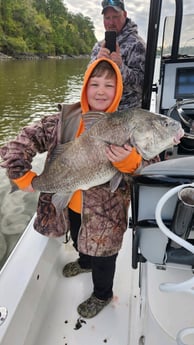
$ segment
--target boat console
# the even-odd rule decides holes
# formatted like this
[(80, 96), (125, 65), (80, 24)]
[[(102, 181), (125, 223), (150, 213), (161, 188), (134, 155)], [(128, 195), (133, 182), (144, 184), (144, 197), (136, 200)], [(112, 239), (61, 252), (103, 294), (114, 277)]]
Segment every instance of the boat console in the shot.
[(186, 62), (184, 60), (173, 64), (167, 61), (163, 65), (163, 90), (161, 100), (160, 108), (162, 113), (169, 116), (169, 110), (173, 110), (174, 105), (178, 103), (183, 106), (186, 114), (194, 118), (194, 60)]
[[(165, 18), (160, 61), (159, 80), (154, 84), (153, 79), (156, 56), (159, 23), (162, 0), (151, 1), (149, 21), (142, 108), (166, 115), (180, 122), (185, 132), (184, 136), (178, 145), (160, 153), (161, 161), (144, 167), (140, 173), (132, 178), (131, 189), (131, 197), (132, 259), (132, 269), (138, 274), (132, 307), (130, 331), (131, 335), (130, 344), (153, 345), (157, 344), (180, 345), (187, 345), (194, 344), (193, 312), (194, 306), (194, 213), (194, 79), (194, 15), (183, 16), (183, 1), (176, 0), (175, 16)], [(137, 317), (133, 323), (134, 315)]]
[[(155, 264), (164, 264), (168, 262), (172, 262), (194, 266), (194, 254), (182, 246), (174, 246), (174, 242), (169, 239), (161, 230), (157, 223), (155, 212), (160, 198), (171, 190), (179, 186), (183, 186), (194, 183), (194, 161), (193, 157), (194, 151), (194, 39), (193, 35), (194, 29), (194, 14), (183, 15), (183, 1), (177, 0), (176, 3), (175, 15), (166, 17), (164, 22), (160, 60), (160, 68), (159, 77), (157, 83), (153, 85), (153, 68), (156, 51), (158, 42), (158, 32), (153, 28), (159, 28), (160, 18), (160, 11), (161, 1), (156, 5), (153, 1), (151, 4), (147, 46), (146, 65), (144, 85), (142, 107), (148, 109), (151, 105), (151, 92), (155, 94), (155, 103), (153, 108), (155, 112), (166, 115), (180, 122), (185, 132), (184, 136), (181, 140), (180, 144), (161, 153), (161, 162), (144, 168), (140, 175), (134, 177), (132, 185), (132, 224), (134, 237), (133, 238), (133, 257), (132, 262), (133, 268), (137, 268), (137, 263), (146, 260)], [(174, 223), (174, 215), (176, 210), (178, 199), (178, 191), (170, 198), (165, 200), (164, 206), (162, 210), (162, 217), (166, 227), (170, 228), (175, 233), (179, 227), (178, 222)], [(188, 241), (193, 242), (193, 229), (190, 229), (186, 239)], [(186, 222), (183, 215), (183, 219), (179, 219), (179, 222)], [(183, 214), (181, 208), (177, 214)], [(194, 223), (194, 216), (191, 222)], [(151, 82), (152, 86), (150, 91)]]
[[(190, 156), (161, 161), (145, 167), (139, 175), (133, 177), (131, 188), (131, 198), (132, 218), (131, 222), (132, 232), (132, 268), (139, 273), (138, 285), (139, 289), (133, 304), (133, 314), (140, 317), (131, 326), (133, 337), (139, 339), (135, 344), (153, 345), (157, 344), (180, 345), (187, 345), (194, 344), (194, 338), (193, 315), (194, 301), (193, 297), (194, 291), (194, 180), (194, 159)], [(140, 330), (135, 330), (138, 323)]]
[[(156, 208), (159, 201), (166, 193), (177, 187), (181, 189), (188, 185), (194, 186), (194, 159), (191, 157), (182, 157), (182, 158), (159, 162), (146, 167), (142, 170), (141, 174), (133, 178), (132, 187), (132, 199), (131, 197), (132, 215), (133, 241), (132, 252), (132, 264), (133, 268), (137, 268), (139, 262), (143, 262), (148, 261), (157, 265), (165, 265), (170, 262), (186, 265), (194, 267), (194, 253), (176, 243), (170, 238), (162, 232), (157, 223), (156, 214)], [(183, 224), (186, 232), (181, 234), (192, 246), (194, 243), (194, 229), (188, 224), (189, 232), (186, 228), (186, 220), (192, 224), (194, 219), (194, 187), (193, 189), (193, 200), (190, 207), (191, 213), (181, 207), (176, 211), (178, 200), (178, 195), (177, 191), (168, 199), (166, 198), (162, 212), (162, 218), (165, 225), (175, 234), (180, 235), (180, 226)], [(173, 217), (178, 216), (178, 221)]]

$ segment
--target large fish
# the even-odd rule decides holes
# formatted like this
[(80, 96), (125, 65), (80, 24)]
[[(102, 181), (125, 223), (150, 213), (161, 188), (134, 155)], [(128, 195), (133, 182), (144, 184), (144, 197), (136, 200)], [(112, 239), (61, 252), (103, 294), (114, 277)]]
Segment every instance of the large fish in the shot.
[(138, 108), (134, 108), (125, 111), (112, 113), (96, 112), (91, 112), (84, 114), (83, 118), (84, 124), (86, 129), (82, 135), (67, 143), (57, 146), (54, 150), (41, 175), (35, 177), (32, 181), (32, 185), (35, 190), (51, 193), (55, 193), (52, 200), (57, 210), (60, 210), (66, 206), (72, 195), (77, 189), (86, 190), (97, 185), (103, 184), (110, 181), (111, 190), (115, 190), (119, 183), (121, 174), (115, 169), (106, 156), (105, 152), (105, 148), (109, 143), (122, 146), (127, 142), (134, 146), (144, 159), (148, 160), (154, 157), (169, 147), (178, 144), (184, 133), (180, 123), (166, 116), (154, 113)]

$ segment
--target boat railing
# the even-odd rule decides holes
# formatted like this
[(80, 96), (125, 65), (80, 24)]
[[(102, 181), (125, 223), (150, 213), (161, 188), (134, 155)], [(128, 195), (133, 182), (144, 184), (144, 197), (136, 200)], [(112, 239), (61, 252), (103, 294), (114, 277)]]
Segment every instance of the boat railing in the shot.
[[(171, 189), (162, 196), (158, 202), (156, 206), (155, 214), (156, 222), (157, 223), (160, 230), (169, 238), (173, 241), (177, 243), (177, 244), (191, 252), (193, 255), (194, 253), (194, 245), (183, 239), (171, 231), (164, 223), (161, 216), (163, 207), (167, 201), (179, 191), (182, 189), (183, 189), (183, 185), (179, 185)], [(184, 188), (186, 187), (194, 187), (194, 183), (190, 183), (192, 184), (184, 184)]]

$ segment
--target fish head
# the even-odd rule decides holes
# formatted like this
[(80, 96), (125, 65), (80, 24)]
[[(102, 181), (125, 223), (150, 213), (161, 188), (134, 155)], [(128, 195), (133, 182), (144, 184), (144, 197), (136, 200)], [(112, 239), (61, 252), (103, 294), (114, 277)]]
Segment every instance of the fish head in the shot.
[[(183, 136), (184, 135), (184, 131), (181, 125), (181, 123), (167, 116), (150, 112), (142, 109), (140, 111), (138, 122), (134, 127), (130, 137), (130, 141), (132, 145), (136, 147), (137, 150), (145, 160), (152, 159), (160, 153), (168, 148), (178, 144)], [(136, 122), (138, 117), (136, 115)]]

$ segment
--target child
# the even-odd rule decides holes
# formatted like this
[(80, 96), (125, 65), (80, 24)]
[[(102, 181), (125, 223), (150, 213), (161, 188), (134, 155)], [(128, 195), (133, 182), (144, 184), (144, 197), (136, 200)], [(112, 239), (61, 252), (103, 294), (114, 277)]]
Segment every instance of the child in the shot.
[[(111, 301), (113, 294), (113, 282), (115, 270), (116, 257), (121, 246), (123, 235), (127, 227), (127, 217), (130, 198), (129, 191), (129, 184), (123, 180), (119, 187), (114, 193), (110, 191), (109, 183), (91, 188), (87, 191), (76, 191), (70, 201), (68, 206), (60, 216), (56, 213), (55, 208), (51, 202), (52, 194), (40, 193), (34, 228), (42, 234), (51, 237), (61, 236), (70, 228), (71, 235), (74, 246), (79, 253), (79, 259), (66, 265), (63, 270), (64, 276), (70, 277), (80, 273), (92, 270), (92, 276), (94, 288), (92, 295), (84, 302), (78, 306), (78, 311), (81, 316), (88, 318), (94, 317)], [(31, 181), (36, 174), (32, 170), (31, 162), (36, 153), (48, 151), (47, 159), (49, 159), (50, 153), (57, 144), (66, 142), (73, 139), (83, 133), (84, 127), (81, 115), (91, 110), (95, 111), (112, 112), (116, 111), (122, 95), (122, 79), (119, 69), (115, 63), (108, 59), (102, 58), (93, 62), (86, 71), (82, 89), (81, 102), (71, 105), (62, 105), (59, 113), (45, 117), (37, 123), (23, 128), (17, 138), (0, 148), (0, 155), (4, 161), (1, 166), (7, 169), (8, 176), (21, 190), (32, 192)], [(123, 148), (107, 144), (106, 155), (115, 167), (124, 173), (133, 173), (141, 163), (141, 158), (135, 149), (126, 144)]]

